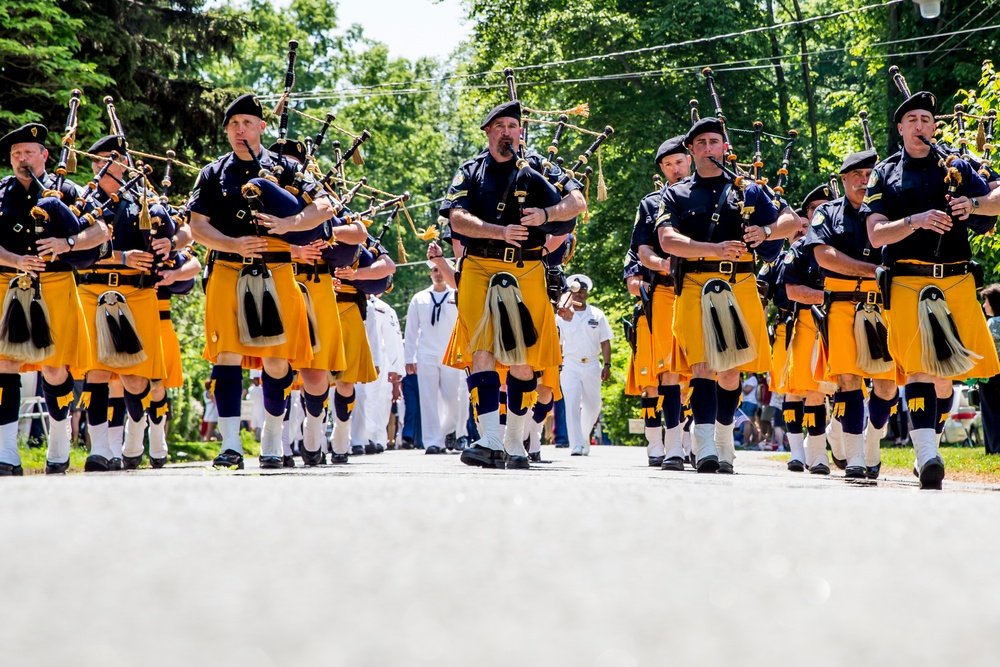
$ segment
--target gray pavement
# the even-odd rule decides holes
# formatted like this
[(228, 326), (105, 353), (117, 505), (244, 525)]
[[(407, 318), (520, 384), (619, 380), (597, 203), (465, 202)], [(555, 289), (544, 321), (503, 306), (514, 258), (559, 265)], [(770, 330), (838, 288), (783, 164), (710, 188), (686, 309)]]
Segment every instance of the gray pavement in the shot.
[(945, 492), (918, 492), (913, 478), (892, 477), (873, 485), (785, 472), (784, 466), (757, 453), (740, 453), (735, 477), (667, 472), (646, 468), (644, 449), (598, 447), (585, 459), (545, 446), (546, 462), (529, 471), (486, 471), (464, 467), (455, 455), (432, 457), (408, 450), (352, 459), (351, 465), (272, 474), (216, 472), (199, 465), (101, 476), (8, 479), (0, 483), (0, 559), (4, 575), (0, 598), (0, 665), (148, 666), (407, 665), (561, 665), (613, 667), (680, 664), (877, 664), (997, 665), (1000, 653), (1000, 579), (991, 564), (1000, 561), (1000, 495), (997, 487), (945, 481)]

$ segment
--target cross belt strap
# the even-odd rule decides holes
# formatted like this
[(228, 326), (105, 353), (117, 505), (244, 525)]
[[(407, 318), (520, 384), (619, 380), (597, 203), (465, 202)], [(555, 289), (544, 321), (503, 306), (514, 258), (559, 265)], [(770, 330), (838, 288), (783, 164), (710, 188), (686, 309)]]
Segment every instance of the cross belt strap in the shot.
[(170, 320), (171, 316), (171, 311), (169, 310), (165, 310), (167, 311), (159, 311), (159, 318), (161, 321), (165, 321)]

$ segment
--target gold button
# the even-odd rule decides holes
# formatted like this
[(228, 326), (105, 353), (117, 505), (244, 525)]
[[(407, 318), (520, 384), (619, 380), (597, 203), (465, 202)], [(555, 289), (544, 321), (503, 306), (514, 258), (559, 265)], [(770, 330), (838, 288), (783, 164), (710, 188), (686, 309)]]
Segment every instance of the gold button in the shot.
[(217, 332), (213, 332), (212, 335), (212, 341), (213, 343), (218, 341), (218, 336)]

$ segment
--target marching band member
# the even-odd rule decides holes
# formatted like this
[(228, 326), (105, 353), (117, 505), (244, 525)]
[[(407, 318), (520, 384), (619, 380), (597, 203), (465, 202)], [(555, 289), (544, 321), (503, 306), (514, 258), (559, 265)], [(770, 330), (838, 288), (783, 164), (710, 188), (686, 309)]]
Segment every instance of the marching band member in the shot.
[(946, 472), (938, 451), (938, 435), (948, 414), (953, 397), (952, 382), (970, 377), (991, 377), (1000, 371), (1000, 363), (976, 295), (977, 281), (982, 279), (981, 269), (972, 260), (968, 231), (983, 235), (995, 226), (996, 217), (977, 214), (974, 201), (991, 193), (989, 184), (963, 159), (951, 156), (944, 165), (929, 144), (935, 130), (935, 97), (924, 91), (908, 96), (893, 116), (903, 143), (903, 149), (874, 166), (860, 212), (867, 217), (867, 228), (872, 247), (882, 247), (883, 269), (876, 274), (888, 320), (888, 352), (905, 378), (905, 392), (916, 459), (915, 471), (922, 489), (940, 489)]
[[(298, 197), (281, 188), (270, 189), (260, 172), (280, 167), (279, 186), (296, 188), (294, 176), (302, 169), (293, 160), (278, 157), (261, 147), (260, 138), (266, 126), (258, 97), (248, 94), (238, 97), (227, 109), (223, 126), (232, 150), (203, 169), (190, 197), (191, 227), (195, 240), (213, 251), (206, 291), (206, 346), (203, 356), (214, 365), (212, 373), (223, 442), (214, 466), (243, 469), (243, 456), (239, 430), (243, 367), (263, 367), (262, 383), (266, 415), (261, 441), (261, 468), (282, 468), (281, 432), (286, 400), (294, 374), (290, 362), (303, 367), (313, 358), (306, 307), (292, 270), (290, 242), (279, 237), (289, 233), (312, 232), (333, 216), (333, 206), (308, 175), (302, 182)], [(283, 216), (252, 210), (248, 199), (291, 195), (295, 202), (280, 201)]]
[[(21, 398), (19, 371), (40, 368), (43, 380), (43, 394), (50, 421), (45, 473), (65, 473), (69, 466), (70, 448), (69, 408), (73, 400), (73, 370), (81, 371), (91, 365), (89, 335), (72, 268), (87, 266), (97, 255), (85, 251), (98, 247), (109, 238), (107, 224), (93, 216), (82, 219), (67, 207), (78, 203), (79, 187), (62, 176), (46, 172), (48, 130), (41, 124), (26, 124), (0, 138), (0, 155), (7, 156), (14, 174), (0, 180), (0, 301), (3, 305), (3, 320), (0, 324), (0, 476), (19, 476), (24, 474), (17, 446), (17, 421)], [(90, 204), (79, 202), (84, 214), (91, 209)]]

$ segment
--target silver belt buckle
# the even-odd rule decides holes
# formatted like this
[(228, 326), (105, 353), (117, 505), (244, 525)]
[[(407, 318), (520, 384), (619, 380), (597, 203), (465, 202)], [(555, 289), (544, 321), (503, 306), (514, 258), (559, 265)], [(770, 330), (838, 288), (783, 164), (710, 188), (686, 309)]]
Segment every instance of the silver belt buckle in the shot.
[(932, 268), (932, 276), (937, 279), (940, 279), (944, 277), (944, 264), (934, 264)]

